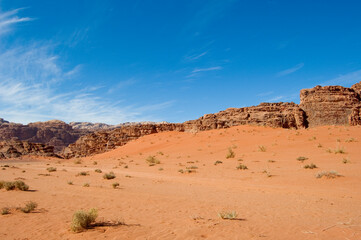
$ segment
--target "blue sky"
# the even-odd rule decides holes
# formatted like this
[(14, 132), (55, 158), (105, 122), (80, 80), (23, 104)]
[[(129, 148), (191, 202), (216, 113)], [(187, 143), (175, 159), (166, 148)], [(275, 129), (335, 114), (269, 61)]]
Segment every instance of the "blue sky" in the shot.
[(361, 1), (328, 1), (226, 0), (218, 1), (184, 0), (180, 1), (164, 0), (96, 0), (67, 0), (59, 1), (37, 0), (0, 0), (0, 117), (11, 121), (24, 123), (54, 119), (59, 119), (67, 122), (78, 121), (103, 122), (113, 124), (129, 121), (158, 121), (181, 122), (229, 108), (257, 105), (261, 102), (299, 101), (299, 90), (317, 85), (338, 85), (349, 86), (361, 80)]

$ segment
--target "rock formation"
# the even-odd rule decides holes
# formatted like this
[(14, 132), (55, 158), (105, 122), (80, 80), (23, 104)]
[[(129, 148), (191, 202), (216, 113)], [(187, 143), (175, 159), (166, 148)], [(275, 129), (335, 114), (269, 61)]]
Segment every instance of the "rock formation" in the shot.
[(7, 140), (14, 139), (36, 143), (41, 143), (53, 146), (55, 151), (58, 152), (62, 151), (65, 147), (74, 142), (81, 136), (89, 133), (89, 131), (83, 130), (75, 130), (69, 125), (64, 122), (57, 120), (53, 120), (45, 122), (37, 122), (26, 125), (14, 123), (10, 123), (2, 120), (0, 123), (0, 140)]
[(10, 140), (6, 141), (0, 141), (0, 159), (13, 158), (22, 157), (20, 156), (29, 155), (43, 156), (50, 157), (60, 157), (54, 153), (54, 147), (52, 146), (48, 146), (44, 144), (36, 143), (32, 143), (24, 141), (14, 140)]

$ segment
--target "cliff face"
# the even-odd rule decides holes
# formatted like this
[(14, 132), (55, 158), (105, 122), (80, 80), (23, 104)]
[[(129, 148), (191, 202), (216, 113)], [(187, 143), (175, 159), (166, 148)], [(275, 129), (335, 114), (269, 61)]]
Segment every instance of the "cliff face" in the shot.
[(74, 142), (81, 136), (89, 133), (89, 131), (83, 130), (75, 130), (69, 125), (64, 122), (56, 120), (51, 121), (31, 123), (27, 125), (12, 123), (5, 121), (0, 122), (0, 140), (7, 140), (14, 139), (36, 143), (40, 143), (47, 144), (53, 146), (55, 151), (58, 152), (62, 151), (65, 147)]
[(312, 127), (324, 125), (355, 125), (360, 124), (360, 96), (358, 87), (360, 86), (358, 85), (353, 88), (347, 88), (339, 86), (324, 86), (326, 87), (317, 86), (311, 89), (302, 89), (300, 95), (300, 107), (306, 114), (307, 120), (309, 127)]
[(44, 144), (36, 143), (31, 143), (24, 141), (14, 140), (10, 140), (8, 141), (0, 141), (0, 159), (13, 158), (22, 157), (20, 156), (29, 155), (43, 156), (52, 157), (58, 157), (54, 152), (54, 147), (52, 146), (48, 146)]

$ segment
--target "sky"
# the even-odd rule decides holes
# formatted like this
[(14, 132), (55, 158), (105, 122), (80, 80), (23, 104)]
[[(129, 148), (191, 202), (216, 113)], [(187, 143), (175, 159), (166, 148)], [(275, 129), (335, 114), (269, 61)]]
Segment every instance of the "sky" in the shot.
[(262, 102), (299, 102), (299, 89), (311, 88), (317, 85), (339, 85), (348, 87), (361, 80), (361, 1), (339, 0), (294, 0), (181, 0), (64, 0), (60, 1), (38, 0), (0, 0), (0, 117), (12, 122), (25, 123), (58, 119), (66, 122), (77, 121), (100, 122), (111, 124), (134, 121), (156, 121), (183, 122), (232, 107), (236, 108), (257, 105)]

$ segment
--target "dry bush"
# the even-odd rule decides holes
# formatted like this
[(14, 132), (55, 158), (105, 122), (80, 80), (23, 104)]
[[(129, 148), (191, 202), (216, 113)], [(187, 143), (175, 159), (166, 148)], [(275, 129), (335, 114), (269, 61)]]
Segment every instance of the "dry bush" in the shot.
[(88, 212), (81, 210), (76, 211), (73, 216), (71, 224), (71, 230), (75, 232), (80, 232), (91, 227), (91, 223), (95, 222), (96, 218), (97, 218), (98, 214), (96, 209), (93, 208), (88, 211)]

